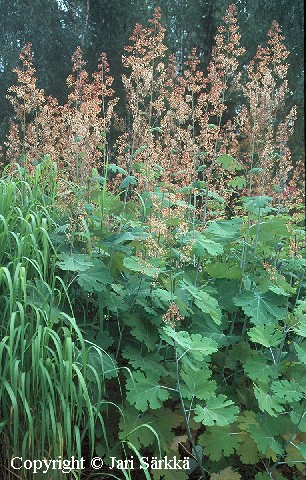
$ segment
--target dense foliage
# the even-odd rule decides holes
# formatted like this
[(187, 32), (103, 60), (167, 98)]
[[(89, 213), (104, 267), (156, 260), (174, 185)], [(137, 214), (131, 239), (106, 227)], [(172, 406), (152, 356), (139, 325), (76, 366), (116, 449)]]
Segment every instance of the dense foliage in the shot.
[[(158, 8), (145, 28), (138, 23), (122, 58), (125, 112), (122, 117), (105, 53), (100, 56), (97, 71), (89, 76), (80, 47), (74, 52), (72, 72), (67, 78), (68, 98), (62, 104), (38, 87), (30, 43), (21, 50), (16, 84), (9, 88), (8, 97), (14, 109), (6, 142), (6, 156), (0, 184), (0, 307), (2, 312), (0, 354), (0, 403), (1, 467), (4, 478), (33, 478), (33, 469), (14, 470), (9, 462), (15, 456), (30, 459), (85, 458), (85, 469), (64, 473), (60, 469), (43, 474), (40, 470), (34, 478), (119, 478), (232, 480), (301, 479), (306, 455), (305, 386), (305, 280), (303, 182), (299, 160), (293, 159), (288, 145), (296, 118), (295, 106), (288, 108), (287, 51), (279, 25), (273, 21), (266, 40), (246, 66), (235, 6), (229, 7), (218, 30), (206, 74), (194, 49), (180, 66), (177, 57), (168, 53)], [(189, 458), (187, 469), (172, 470), (151, 460), (166, 458), (168, 462)], [(104, 460), (103, 468), (96, 472), (88, 466), (95, 455)], [(113, 456), (120, 460), (134, 458), (135, 464), (119, 463), (111, 470)], [(147, 458), (152, 468), (140, 468), (142, 456)]]

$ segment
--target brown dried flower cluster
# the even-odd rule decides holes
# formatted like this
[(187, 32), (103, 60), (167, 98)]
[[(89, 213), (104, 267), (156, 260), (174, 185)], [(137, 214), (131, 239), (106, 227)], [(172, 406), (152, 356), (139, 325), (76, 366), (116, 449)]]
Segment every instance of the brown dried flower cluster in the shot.
[(176, 324), (184, 320), (184, 317), (180, 314), (178, 306), (173, 302), (172, 301), (167, 311), (163, 316), (162, 318), (163, 322), (172, 327), (173, 328), (175, 328)]
[(55, 98), (45, 96), (44, 91), (37, 88), (36, 83), (35, 70), (33, 66), (31, 45), (27, 44), (20, 53), (21, 68), (15, 68), (18, 84), (10, 88), (8, 97), (15, 109), (16, 122), (12, 122), (7, 139), (7, 160), (11, 162), (26, 163), (27, 170), (31, 171), (42, 159), (46, 154), (50, 155), (53, 162), (57, 162), (59, 177), (68, 181), (72, 181), (78, 185), (86, 185), (93, 168), (103, 167), (107, 145), (106, 140), (110, 128), (114, 107), (118, 100), (113, 97), (114, 92), (111, 87), (113, 80), (109, 73), (109, 68), (106, 57), (102, 54), (99, 61), (97, 72), (93, 74), (91, 82), (84, 67), (85, 63), (82, 57), (82, 49), (78, 48), (72, 58), (73, 63), (72, 74), (66, 79), (70, 91), (66, 105), (60, 106)]
[[(272, 196), (279, 203), (299, 203), (300, 166), (294, 172), (288, 141), (292, 133), (296, 115), (295, 107), (286, 114), (288, 54), (279, 26), (274, 21), (269, 32), (266, 46), (259, 47), (255, 57), (246, 68), (239, 70), (240, 59), (245, 50), (241, 47), (236, 7), (231, 4), (218, 30), (207, 74), (202, 71), (197, 52), (193, 50), (180, 69), (173, 55), (168, 55), (164, 42), (165, 30), (162, 26), (160, 9), (156, 9), (147, 29), (137, 24), (122, 60), (126, 70), (123, 80), (126, 94), (127, 116), (119, 120), (114, 111), (117, 102), (106, 56), (101, 54), (97, 71), (91, 76), (87, 72), (80, 47), (74, 53), (72, 72), (66, 81), (70, 91), (66, 105), (60, 106), (55, 98), (46, 97), (44, 91), (37, 87), (30, 44), (25, 46), (20, 55), (21, 67), (16, 69), (17, 84), (9, 89), (9, 98), (15, 110), (15, 117), (7, 137), (6, 161), (22, 163), (30, 173), (47, 153), (58, 166), (58, 182), (64, 195), (70, 183), (87, 189), (94, 168), (107, 178), (106, 170), (110, 153), (118, 166), (124, 169), (124, 175), (108, 176), (108, 189), (114, 193), (127, 174), (137, 179), (128, 190), (126, 199), (132, 198), (134, 193), (150, 192), (153, 196), (155, 188), (181, 196), (177, 199), (194, 208), (192, 212), (183, 207), (181, 214), (175, 206), (170, 214), (181, 218), (181, 234), (190, 219), (201, 219), (203, 226), (209, 218), (222, 217), (235, 196), (263, 194)], [(155, 210), (150, 217), (150, 251), (160, 249), (158, 237), (174, 232), (166, 223), (170, 211)], [(243, 97), (231, 121), (227, 119), (227, 99), (234, 92), (243, 93)], [(216, 159), (224, 153), (234, 156), (240, 169), (233, 165), (226, 168)], [(110, 132), (114, 121), (121, 130), (113, 145), (109, 145)], [(222, 196), (224, 203), (217, 203)]]
[(247, 101), (242, 107), (235, 119), (236, 126), (242, 137), (237, 154), (243, 161), (242, 163), (246, 172), (256, 168), (256, 173), (252, 175), (249, 188), (249, 194), (264, 194), (281, 197), (285, 190), (292, 167), (291, 156), (288, 146), (288, 140), (292, 133), (296, 115), (295, 107), (284, 117), (286, 96), (289, 92), (286, 77), (288, 66), (285, 62), (289, 53), (286, 49), (283, 42), (284, 38), (280, 33), (281, 31), (277, 23), (273, 22), (272, 26), (268, 33), (268, 39), (267, 46), (258, 48), (255, 58), (250, 63), (247, 69), (247, 80), (243, 87), (243, 92)]

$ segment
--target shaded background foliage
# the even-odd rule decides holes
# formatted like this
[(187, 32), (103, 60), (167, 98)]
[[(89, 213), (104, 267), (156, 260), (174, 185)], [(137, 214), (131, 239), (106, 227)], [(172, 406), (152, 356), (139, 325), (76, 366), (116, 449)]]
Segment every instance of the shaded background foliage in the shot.
[[(71, 67), (70, 58), (78, 45), (82, 45), (89, 72), (94, 70), (98, 56), (102, 50), (107, 54), (115, 81), (114, 86), (120, 98), (123, 87), (120, 82), (122, 71), (121, 56), (136, 23), (146, 23), (156, 5), (161, 7), (164, 25), (167, 31), (167, 46), (177, 57), (181, 65), (192, 48), (197, 47), (203, 67), (208, 66), (215, 33), (226, 8), (232, 0), (86, 0), (0, 0), (0, 105), (0, 138), (1, 144), (7, 131), (7, 121), (11, 114), (10, 106), (5, 97), (8, 87), (14, 83), (15, 77), (12, 69), (17, 65), (19, 52), (24, 44), (32, 42), (36, 68), (39, 73), (39, 87), (44, 87), (47, 93), (63, 101), (67, 93), (66, 79)], [(296, 104), (298, 108), (298, 117), (294, 135), (291, 141), (291, 148), (295, 161), (304, 156), (303, 125), (303, 91), (304, 79), (303, 60), (304, 56), (303, 37), (304, 25), (303, 21), (304, 9), (302, 0), (238, 0), (237, 7), (243, 45), (246, 49), (245, 60), (246, 65), (254, 55), (256, 46), (265, 42), (267, 32), (273, 20), (277, 21), (282, 27), (287, 47), (290, 52), (289, 87), (292, 93), (288, 101), (288, 106)]]

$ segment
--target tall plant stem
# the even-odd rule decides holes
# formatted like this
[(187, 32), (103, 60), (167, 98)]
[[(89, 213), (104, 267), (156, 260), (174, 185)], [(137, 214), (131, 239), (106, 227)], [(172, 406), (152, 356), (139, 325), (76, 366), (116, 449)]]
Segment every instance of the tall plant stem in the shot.
[(193, 438), (189, 425), (189, 423), (185, 406), (183, 397), (181, 392), (179, 372), (179, 361), (176, 341), (175, 344), (176, 367), (176, 373), (177, 389), (179, 396), (186, 427), (188, 438), (192, 447), (193, 454), (196, 458), (199, 467), (201, 472), (201, 476), (198, 480), (206, 480), (206, 475), (205, 470), (203, 466), (202, 458), (200, 456)]

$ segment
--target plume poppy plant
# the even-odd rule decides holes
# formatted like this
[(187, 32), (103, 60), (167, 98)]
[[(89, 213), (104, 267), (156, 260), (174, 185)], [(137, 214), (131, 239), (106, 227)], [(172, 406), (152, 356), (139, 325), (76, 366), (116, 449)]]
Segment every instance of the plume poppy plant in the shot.
[[(14, 109), (3, 155), (8, 163), (0, 180), (0, 296), (1, 320), (0, 364), (1, 460), (4, 464), (12, 455), (46, 459), (82, 457), (84, 453), (103, 460), (101, 474), (131, 480), (144, 452), (155, 460), (141, 470), (147, 480), (173, 475), (167, 465), (182, 465), (181, 456), (197, 478), (244, 478), (246, 470), (256, 480), (271, 478), (299, 477), (305, 451), (305, 344), (305, 273), (301, 163), (291, 157), (290, 146), (297, 109), (287, 109), (288, 85), (288, 53), (279, 26), (273, 21), (266, 44), (259, 47), (253, 59), (246, 66), (235, 5), (230, 5), (218, 28), (208, 67), (204, 70), (196, 48), (179, 60), (167, 50), (160, 8), (155, 9), (146, 27), (137, 23), (123, 54), (121, 117), (106, 54), (100, 54), (96, 71), (90, 75), (80, 46), (73, 55), (66, 102), (62, 104), (38, 88), (31, 44), (21, 50), (16, 85), (9, 88), (8, 97)], [(93, 473), (90, 468), (84, 472), (75, 469), (70, 474), (78, 480)], [(16, 476), (8, 462), (5, 468), (8, 479)], [(180, 468), (179, 477), (186, 480), (191, 471)], [(21, 472), (25, 480), (34, 476), (32, 470)], [(64, 474), (60, 471), (53, 475), (60, 480)]]

